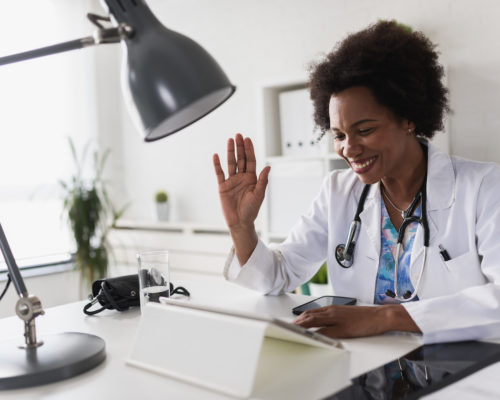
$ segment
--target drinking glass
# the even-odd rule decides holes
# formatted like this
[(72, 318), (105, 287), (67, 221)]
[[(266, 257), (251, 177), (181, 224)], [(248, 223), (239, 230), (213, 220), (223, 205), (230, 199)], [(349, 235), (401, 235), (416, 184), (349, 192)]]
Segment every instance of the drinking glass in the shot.
[(170, 293), (169, 268), (168, 259), (168, 251), (163, 250), (161, 251), (155, 251), (141, 252), (137, 254), (140, 296), (140, 301), (141, 311), (147, 302), (160, 302), (159, 297), (169, 297)]

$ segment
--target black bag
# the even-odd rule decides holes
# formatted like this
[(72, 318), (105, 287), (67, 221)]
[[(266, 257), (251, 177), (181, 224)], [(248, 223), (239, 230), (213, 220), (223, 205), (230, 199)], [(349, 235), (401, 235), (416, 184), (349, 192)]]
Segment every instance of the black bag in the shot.
[[(92, 285), (92, 294), (89, 298), (89, 303), (84, 306), (83, 312), (88, 315), (94, 315), (106, 309), (124, 311), (131, 307), (140, 306), (139, 291), (139, 282), (137, 274), (118, 277), (102, 279), (94, 281)], [(174, 288), (173, 284), (170, 282), (169, 295), (178, 293), (186, 296), (190, 295), (189, 291), (183, 287)], [(97, 302), (103, 307), (92, 311), (88, 310)]]

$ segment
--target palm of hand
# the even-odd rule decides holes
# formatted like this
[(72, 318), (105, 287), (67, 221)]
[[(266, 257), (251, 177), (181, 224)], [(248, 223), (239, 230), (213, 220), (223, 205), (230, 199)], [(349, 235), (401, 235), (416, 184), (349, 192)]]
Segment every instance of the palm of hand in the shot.
[(225, 181), (219, 185), (219, 194), (225, 219), (228, 226), (241, 225), (246, 225), (252, 223), (257, 216), (263, 197), (256, 193), (255, 189), (257, 182), (257, 176), (253, 173), (244, 172), (246, 173), (239, 173), (230, 177)]
[(235, 140), (229, 139), (227, 145), (228, 176), (227, 179), (221, 165), (218, 154), (214, 154), (213, 161), (219, 187), (219, 193), (224, 216), (227, 224), (230, 229), (246, 231), (255, 233), (253, 225), (264, 198), (270, 167), (268, 166), (262, 170), (258, 178), (256, 174), (256, 160), (252, 142), (249, 138), (243, 139), (242, 134), (237, 134)]

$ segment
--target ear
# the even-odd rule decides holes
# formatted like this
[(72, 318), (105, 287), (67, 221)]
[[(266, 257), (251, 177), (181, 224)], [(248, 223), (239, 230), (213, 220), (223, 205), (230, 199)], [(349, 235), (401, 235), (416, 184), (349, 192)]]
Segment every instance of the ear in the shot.
[(415, 130), (416, 126), (414, 122), (406, 120), (405, 122), (406, 130), (408, 131), (412, 131), (410, 132), (415, 133)]

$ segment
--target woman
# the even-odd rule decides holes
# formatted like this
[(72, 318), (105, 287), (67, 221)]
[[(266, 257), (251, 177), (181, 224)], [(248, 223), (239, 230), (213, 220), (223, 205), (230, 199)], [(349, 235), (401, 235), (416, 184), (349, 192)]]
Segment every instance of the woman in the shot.
[[(238, 135), (228, 141), (228, 178), (224, 174), (218, 156), (214, 155), (214, 163), (224, 215), (235, 246), (224, 272), (227, 279), (268, 294), (278, 294), (292, 290), (312, 277), (320, 265), (326, 260), (335, 295), (353, 297), (366, 304), (375, 303), (380, 307), (331, 306), (305, 312), (294, 322), (305, 327), (319, 327), (322, 333), (335, 337), (350, 337), (374, 335), (394, 330), (423, 333), (425, 342), (460, 340), (500, 336), (500, 197), (495, 193), (500, 183), (500, 168), (494, 164), (469, 161), (443, 154), (426, 141), (442, 128), (442, 120), (448, 109), (447, 91), (441, 83), (443, 71), (433, 44), (421, 33), (413, 32), (393, 22), (381, 22), (349, 36), (312, 71), (310, 83), (311, 97), (314, 103), (316, 124), (334, 137), (335, 150), (349, 165), (349, 169), (330, 173), (308, 212), (296, 223), (286, 241), (274, 247), (267, 247), (257, 237), (253, 224), (263, 200), (270, 168), (264, 168), (257, 180), (255, 158), (251, 140)], [(351, 268), (342, 267), (336, 258), (346, 254), (336, 246), (344, 242), (364, 191), (365, 197)], [(405, 217), (414, 217), (405, 229), (401, 247), (397, 247), (397, 235)]]

